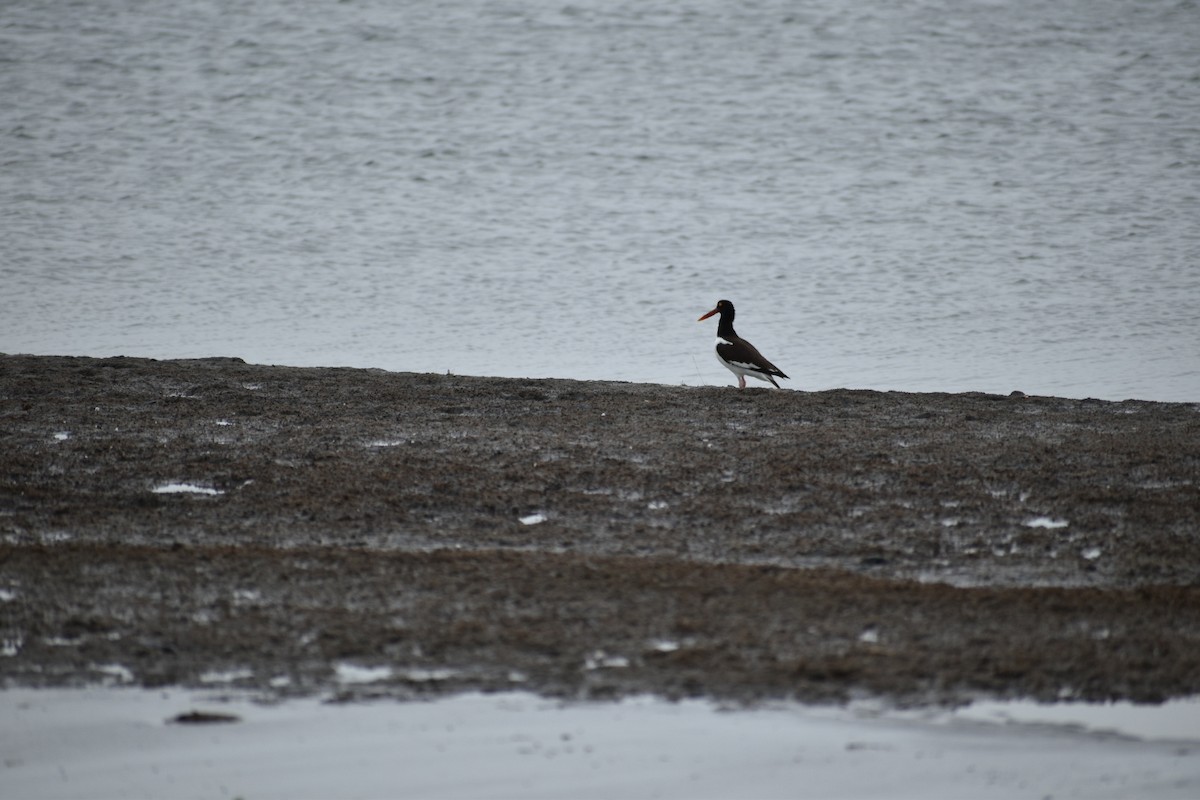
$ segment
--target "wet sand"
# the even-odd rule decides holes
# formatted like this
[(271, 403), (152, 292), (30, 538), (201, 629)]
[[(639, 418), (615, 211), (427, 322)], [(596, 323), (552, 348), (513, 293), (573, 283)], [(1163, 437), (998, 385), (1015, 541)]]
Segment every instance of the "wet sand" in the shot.
[[(412, 696), (476, 689), (514, 689), (565, 697), (612, 697), (638, 693), (751, 701), (773, 698), (827, 701), (875, 694), (903, 703), (954, 702), (977, 696), (1152, 701), (1200, 692), (1200, 406), (1013, 396), (752, 390), (257, 366), (230, 359), (177, 361), (0, 356), (0, 675), (8, 686), (76, 685), (104, 680), (148, 686), (231, 686), (269, 693)], [(343, 680), (355, 668), (381, 677), (369, 683)]]

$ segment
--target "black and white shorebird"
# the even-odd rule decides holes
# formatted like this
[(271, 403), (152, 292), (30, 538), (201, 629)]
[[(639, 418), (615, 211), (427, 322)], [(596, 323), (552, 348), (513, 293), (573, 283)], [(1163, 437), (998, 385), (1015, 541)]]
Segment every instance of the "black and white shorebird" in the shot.
[(716, 314), (720, 314), (715, 350), (718, 360), (733, 373), (738, 376), (739, 388), (746, 388), (746, 375), (767, 381), (779, 389), (779, 384), (775, 381), (775, 377), (788, 378), (782, 371), (760, 354), (752, 344), (737, 335), (733, 327), (735, 312), (733, 304), (727, 300), (719, 300), (715, 308), (701, 316), (698, 321), (703, 321)]

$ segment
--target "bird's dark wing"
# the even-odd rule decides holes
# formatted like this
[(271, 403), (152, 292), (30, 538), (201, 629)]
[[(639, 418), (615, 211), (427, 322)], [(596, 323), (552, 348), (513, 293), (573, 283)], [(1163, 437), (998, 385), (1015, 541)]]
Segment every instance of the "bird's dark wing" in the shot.
[(789, 377), (763, 356), (754, 346), (744, 339), (737, 338), (730, 340), (721, 340), (716, 347), (718, 355), (725, 361), (748, 370), (784, 378)]

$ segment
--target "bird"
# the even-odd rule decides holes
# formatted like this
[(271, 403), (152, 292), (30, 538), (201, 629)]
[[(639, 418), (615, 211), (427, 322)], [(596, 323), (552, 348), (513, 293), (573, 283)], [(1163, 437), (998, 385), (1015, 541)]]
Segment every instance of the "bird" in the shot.
[(786, 374), (768, 360), (749, 342), (737, 335), (733, 327), (735, 312), (732, 302), (723, 299), (718, 301), (715, 308), (701, 316), (697, 321), (703, 321), (716, 314), (720, 314), (715, 350), (718, 361), (738, 377), (739, 388), (746, 388), (746, 375), (770, 382), (775, 388), (780, 388), (774, 377), (790, 379)]

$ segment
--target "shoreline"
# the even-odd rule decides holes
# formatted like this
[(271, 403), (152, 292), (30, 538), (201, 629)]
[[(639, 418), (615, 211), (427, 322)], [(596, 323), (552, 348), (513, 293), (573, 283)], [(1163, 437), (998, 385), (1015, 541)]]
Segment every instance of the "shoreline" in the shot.
[[(550, 700), (523, 692), (465, 693), (421, 703), (374, 702), (333, 704), (312, 698), (265, 704), (234, 693), (133, 689), (14, 690), (0, 693), (0, 712), (19, 733), (6, 742), (5, 786), (16, 797), (177, 797), (183, 785), (195, 797), (225, 796), (282, 799), (344, 797), (697, 798), (794, 797), (798, 785), (815, 797), (974, 799), (1025, 796), (1192, 798), (1196, 779), (1197, 699), (1156, 706), (1045, 706), (1028, 703), (985, 704), (963, 708), (900, 710), (865, 701), (839, 707), (770, 703), (746, 709), (699, 700), (668, 702), (643, 695), (605, 703)], [(182, 720), (206, 715), (227, 721), (204, 724)]]
[[(66, 686), (113, 678), (135, 685), (205, 687), (213, 675), (233, 676), (223, 685), (267, 693), (415, 697), (475, 690), (519, 690), (560, 697), (702, 697), (747, 702), (779, 698), (829, 702), (871, 693), (904, 704), (953, 703), (977, 697), (1157, 701), (1200, 693), (1200, 503), (1196, 503), (1200, 418), (1196, 404), (837, 390), (814, 392), (413, 374), (358, 369), (255, 366), (233, 358), (167, 361), (0, 355), (5, 473), (0, 488), (0, 595), (7, 657), (0, 659), (0, 678), (7, 686)], [(362, 686), (338, 684), (339, 664), (387, 676)]]

